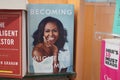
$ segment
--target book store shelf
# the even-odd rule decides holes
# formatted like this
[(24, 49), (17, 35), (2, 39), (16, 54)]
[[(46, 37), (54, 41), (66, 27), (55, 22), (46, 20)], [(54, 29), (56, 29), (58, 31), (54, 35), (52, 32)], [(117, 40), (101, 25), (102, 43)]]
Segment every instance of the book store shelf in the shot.
[[(85, 27), (84, 33), (85, 31), (84, 35), (85, 33), (84, 38), (85, 36), (84, 44), (85, 42), (84, 47), (85, 45), (84, 50), (84, 57), (83, 55), (84, 61), (83, 67), (84, 65), (83, 79), (81, 80), (100, 80), (100, 46), (101, 48), (100, 44), (101, 40), (99, 40), (104, 38), (102, 37), (107, 37), (109, 36), (110, 37), (114, 35), (111, 33), (113, 21), (115, 19), (113, 19), (115, 7), (115, 3), (114, 1), (117, 1), (115, 0), (113, 1), (114, 0), (89, 0), (89, 3), (88, 0), (86, 0), (84, 8), (84, 11), (85, 15), (84, 13), (85, 18), (84, 23), (85, 21), (84, 26), (85, 24), (84, 28)], [(107, 1), (105, 2), (99, 2), (101, 1)], [(108, 1), (112, 1), (112, 2), (106, 2)], [(87, 65), (88, 63), (89, 65), (89, 66)]]
[[(80, 41), (79, 43), (77, 39), (77, 42), (75, 38), (75, 42), (76, 46), (75, 44), (75, 48), (74, 52), (75, 50), (74, 61), (75, 62), (73, 68), (74, 66), (74, 71), (72, 72), (67, 73), (63, 73), (51, 74), (53, 73), (49, 74), (35, 74), (37, 73), (33, 74), (30, 74), (30, 73), (26, 75), (22, 79), (16, 78), (6, 78), (1, 76), (0, 79), (1, 80), (82, 80), (81, 73), (82, 75), (82, 69), (80, 65), (82, 65), (81, 63), (82, 59), (81, 61), (82, 57), (81, 59), (82, 56), (80, 56), (81, 54), (79, 53), (82, 53), (79, 45), (80, 43)], [(51, 0), (49, 3), (49, 0), (28, 0), (29, 3), (38, 3), (42, 4), (46, 3), (51, 4), (74, 4), (75, 8), (75, 22), (74, 20), (75, 24), (75, 30), (80, 30), (76, 28), (78, 27), (77, 26), (79, 25), (79, 17), (78, 19), (80, 12), (79, 10), (80, 6), (80, 1), (84, 1), (82, 0)], [(80, 37), (79, 33), (74, 33), (76, 34), (74, 35), (78, 34)], [(76, 38), (77, 36), (74, 37)], [(80, 31), (76, 31), (78, 32)]]
[(63, 73), (51, 74), (53, 73), (49, 74), (38, 74), (40, 73), (36, 74), (37, 73), (34, 74), (30, 73), (26, 75), (26, 76), (21, 79), (15, 78), (17, 79), (13, 78), (2, 78), (1, 76), (0, 80), (9, 80), (7, 79), (12, 80), (32, 80), (30, 79), (35, 80), (33, 79), (37, 80), (35, 79), (40, 80), (49, 80), (47, 79), (51, 80), (55, 79), (53, 80), (70, 80), (75, 78), (76, 77), (76, 73), (74, 72), (70, 72), (68, 73)]
[[(112, 56), (116, 56), (116, 54), (111, 56), (112, 52), (106, 50), (116, 50), (117, 53), (117, 48), (119, 43), (120, 35), (116, 32), (120, 29), (115, 29), (119, 27), (113, 24), (116, 24), (117, 23), (117, 19), (116, 22), (116, 23), (114, 22), (116, 17), (115, 18), (116, 14), (116, 4), (115, 0), (111, 0), (104, 2), (98, 2), (101, 0), (95, 0), (97, 1), (93, 4), (94, 10), (94, 14), (93, 18), (94, 16), (93, 24), (94, 22), (93, 28), (93, 32), (92, 36), (93, 34), (92, 45), (92, 72), (91, 70), (92, 75), (92, 77), (91, 75), (92, 80), (101, 80), (106, 79), (105, 77), (107, 74), (107, 79), (114, 80), (119, 80), (117, 74), (118, 73), (113, 73), (112, 70), (114, 70), (113, 67), (109, 66), (110, 63), (109, 61), (107, 62), (106, 58), (111, 59), (111, 58), (116, 59)], [(119, 69), (116, 69), (116, 71), (119, 71)], [(109, 57), (105, 55), (110, 55)], [(115, 79), (113, 77), (115, 74)], [(109, 62), (109, 64), (107, 64), (108, 62)], [(111, 75), (112, 72), (112, 77)], [(119, 53), (119, 50), (118, 51)]]

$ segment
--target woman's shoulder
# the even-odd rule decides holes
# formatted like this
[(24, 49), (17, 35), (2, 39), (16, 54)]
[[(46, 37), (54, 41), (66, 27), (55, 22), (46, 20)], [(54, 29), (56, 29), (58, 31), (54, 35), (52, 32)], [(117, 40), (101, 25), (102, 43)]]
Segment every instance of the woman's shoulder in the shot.
[(41, 48), (43, 44), (41, 43), (38, 44), (33, 47), (32, 54), (32, 56), (43, 56), (43, 53), (40, 52), (40, 48)]

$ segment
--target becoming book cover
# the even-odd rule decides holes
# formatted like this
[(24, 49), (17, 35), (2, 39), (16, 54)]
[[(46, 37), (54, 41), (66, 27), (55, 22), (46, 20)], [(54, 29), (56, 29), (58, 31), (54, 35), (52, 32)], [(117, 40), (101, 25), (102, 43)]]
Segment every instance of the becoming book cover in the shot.
[(28, 72), (31, 73), (51, 73), (68, 72), (72, 72), (73, 70), (73, 55), (74, 49), (73, 51), (74, 43), (74, 6), (71, 4), (28, 4), (27, 8), (28, 12), (28, 50)]

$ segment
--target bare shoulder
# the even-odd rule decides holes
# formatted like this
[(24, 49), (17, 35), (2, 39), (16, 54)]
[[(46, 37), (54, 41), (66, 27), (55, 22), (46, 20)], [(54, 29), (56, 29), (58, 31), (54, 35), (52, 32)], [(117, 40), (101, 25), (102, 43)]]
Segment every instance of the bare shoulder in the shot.
[(32, 54), (34, 56), (42, 56), (44, 54), (42, 53), (41, 53), (40, 49), (41, 49), (43, 45), (44, 44), (40, 43), (38, 44), (33, 47)]

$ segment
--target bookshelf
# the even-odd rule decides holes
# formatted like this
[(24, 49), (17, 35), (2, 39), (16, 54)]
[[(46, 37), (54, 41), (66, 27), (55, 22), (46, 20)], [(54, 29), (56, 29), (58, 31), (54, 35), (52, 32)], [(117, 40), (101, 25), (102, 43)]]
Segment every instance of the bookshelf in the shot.
[(12, 78), (3, 78), (1, 77), (0, 79), (3, 80), (9, 80), (7, 79), (12, 80), (49, 80), (47, 79), (52, 80), (74, 80), (75, 76), (76, 78), (76, 73), (74, 72), (72, 73), (64, 73), (50, 74), (28, 74), (24, 77), (22, 79)]
[[(49, 4), (53, 3), (57, 4), (59, 3), (70, 4), (74, 4), (75, 6), (75, 29), (76, 31), (75, 38), (76, 36), (75, 41), (75, 69), (74, 69), (76, 74), (75, 78), (72, 80), (97, 80), (101, 79), (99, 77), (99, 65), (101, 64), (97, 63), (100, 61), (95, 59), (98, 58), (99, 60), (100, 55), (98, 55), (94, 53), (93, 52), (93, 45), (94, 29), (94, 17), (95, 9), (95, 5), (100, 6), (101, 6), (102, 10), (109, 11), (111, 11), (111, 14), (108, 16), (111, 22), (113, 19), (113, 15), (115, 7), (114, 4), (110, 5), (112, 6), (108, 8), (104, 8), (109, 4), (103, 3), (86, 2), (85, 0), (59, 0), (55, 1), (57, 0), (52, 0), (49, 2), (48, 2), (49, 0), (29, 0), (30, 3), (51, 3)], [(100, 17), (104, 15), (100, 15), (99, 17)], [(94, 54), (94, 59), (93, 57)], [(92, 66), (97, 66), (95, 67)], [(110, 25), (109, 23), (108, 25)], [(97, 52), (96, 50), (95, 52)]]
[[(22, 79), (16, 79), (10, 78), (12, 79), (8, 78), (3, 78), (1, 77), (0, 79), (5, 80), (9, 80), (7, 79), (12, 80), (31, 80), (32, 77), (32, 80), (35, 80), (33, 79), (38, 80), (43, 80), (43, 78), (46, 80), (48, 80), (48, 78), (53, 78), (51, 80), (55, 79), (60, 80), (58, 79), (62, 80), (60, 79), (65, 80), (71, 80), (69, 79), (74, 80), (76, 76), (76, 72), (77, 71), (79, 76), (81, 72), (80, 68), (81, 69), (79, 65), (78, 68), (76, 68), (76, 65), (74, 66), (74, 70), (75, 72), (71, 73), (67, 73), (63, 74), (65, 73), (51, 74), (28, 74)], [(52, 1), (46, 0), (28, 0), (29, 3), (39, 3), (44, 4), (42, 3), (47, 3), (52, 4), (50, 3), (59, 4), (61, 3), (66, 4), (74, 4), (75, 6), (75, 28), (77, 28), (78, 24), (77, 26), (78, 22), (78, 19), (77, 21), (78, 17), (77, 14), (78, 16), (79, 3), (81, 2), (77, 0), (50, 0)], [(80, 58), (78, 57), (79, 58), (76, 57), (74, 61), (77, 62), (75, 64), (77, 64), (81, 61), (80, 59), (80, 61), (76, 59)], [(76, 32), (75, 36), (77, 34)], [(77, 78), (80, 79), (80, 77)], [(77, 55), (79, 56), (79, 54)], [(79, 69), (77, 70), (75, 69)]]
[[(115, 7), (115, 3), (113, 2), (108, 3), (106, 2), (99, 2), (101, 0), (98, 0), (98, 2), (97, 1), (97, 0), (95, 2), (86, 2), (85, 5), (85, 22), (86, 20), (85, 26), (86, 30), (85, 28), (85, 33), (84, 33), (86, 37), (85, 40), (85, 44), (86, 42), (84, 49), (85, 58), (86, 62), (85, 62), (86, 64), (89, 63), (91, 67), (89, 68), (89, 66), (86, 67), (85, 70), (86, 68), (85, 72), (85, 76), (88, 76), (89, 78), (86, 77), (84, 77), (84, 80), (89, 80), (89, 79), (90, 78), (90, 80), (96, 80), (100, 80), (100, 43), (101, 45), (100, 41), (95, 40), (95, 32), (98, 31), (107, 33), (111, 33), (113, 21)], [(89, 46), (89, 49), (86, 50), (86, 48), (88, 48)], [(90, 70), (87, 70), (88, 67)], [(89, 74), (86, 73), (91, 73), (91, 75)], [(89, 58), (87, 57), (88, 55), (89, 57)], [(86, 33), (87, 32), (89, 33)], [(90, 40), (87, 40), (88, 39)]]
[[(92, 66), (93, 64), (92, 60), (93, 60), (92, 58), (94, 54), (92, 52), (92, 42), (93, 44), (92, 40), (94, 35), (93, 36), (94, 30), (93, 31), (94, 27), (94, 15), (95, 7), (93, 7), (97, 4), (90, 2), (85, 2), (85, 0), (28, 0), (29, 3), (39, 3), (44, 4), (42, 3), (47, 3), (52, 4), (50, 3), (57, 4), (61, 4), (59, 3), (66, 4), (74, 4), (75, 6), (75, 32), (76, 30), (75, 37), (75, 58), (74, 63), (75, 61), (74, 71), (76, 72), (64, 74), (58, 74), (52, 75), (54, 74), (49, 75), (33, 74), (28, 74), (22, 79), (25, 80), (35, 80), (33, 79), (38, 80), (36, 79), (41, 80), (39, 79), (43, 80), (43, 78), (47, 80), (46, 77), (53, 77), (54, 79), (56, 78), (61, 78), (62, 80), (66, 79), (64, 80), (99, 80), (99, 71), (98, 69), (99, 63), (95, 62), (94, 65), (96, 66), (97, 64), (97, 68), (94, 68), (94, 70), (92, 70)], [(9, 80), (6, 78), (7, 79), (3, 78), (0, 78), (0, 80)], [(114, 9), (114, 6), (113, 6), (108, 10)], [(100, 56), (95, 54), (96, 57), (98, 57)], [(100, 4), (105, 6), (107, 4)], [(14, 79), (17, 80), (22, 80), (20, 79)], [(12, 78), (11, 80), (13, 80)], [(56, 79), (58, 80), (60, 79)], [(111, 19), (112, 21), (112, 18)]]
[[(84, 35), (83, 52), (82, 57), (83, 57), (82, 61), (83, 59), (82, 66), (83, 64), (82, 68), (83, 72), (82, 70), (82, 80), (100, 80), (99, 74), (100, 75), (99, 69), (100, 71), (99, 66), (100, 66), (99, 59), (100, 55), (98, 54), (96, 53), (98, 53), (98, 49), (100, 49), (96, 46), (100, 45), (94, 41), (96, 40), (93, 40), (94, 36), (95, 24), (95, 22), (96, 21), (97, 21), (101, 18), (102, 18), (106, 17), (104, 15), (100, 13), (100, 10), (105, 10), (102, 12), (108, 13), (106, 12), (110, 12), (109, 16), (108, 14), (106, 19), (108, 18), (111, 23), (113, 20), (113, 16), (115, 7), (114, 2), (110, 4), (102, 2), (96, 2), (97, 0), (88, 0), (84, 0), (82, 4), (83, 5), (84, 5), (82, 9), (83, 9), (84, 17), (82, 20), (83, 20), (83, 24), (80, 20), (80, 23), (79, 23), (81, 26), (81, 22), (84, 27)], [(105, 26), (109, 25), (108, 26), (112, 24), (113, 23), (106, 24), (108, 23), (104, 24), (104, 27), (95, 27), (98, 28), (102, 28), (102, 29), (107, 30), (107, 29), (105, 29)], [(96, 20), (95, 21), (95, 13), (96, 10), (98, 11), (96, 15), (99, 15), (97, 19), (96, 17)], [(99, 26), (103, 25), (101, 24), (97, 25)], [(81, 10), (80, 14), (80, 16), (82, 12)], [(108, 29), (108, 31), (109, 30), (111, 29)], [(99, 0), (97, 1), (101, 1)], [(95, 1), (93, 2), (91, 1)], [(97, 29), (99, 30), (101, 30), (99, 29)], [(96, 8), (95, 7), (96, 5)]]

